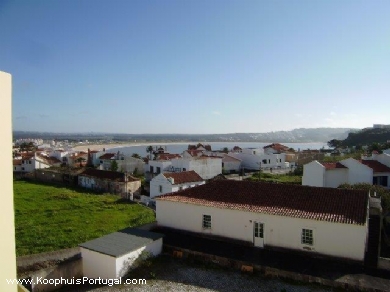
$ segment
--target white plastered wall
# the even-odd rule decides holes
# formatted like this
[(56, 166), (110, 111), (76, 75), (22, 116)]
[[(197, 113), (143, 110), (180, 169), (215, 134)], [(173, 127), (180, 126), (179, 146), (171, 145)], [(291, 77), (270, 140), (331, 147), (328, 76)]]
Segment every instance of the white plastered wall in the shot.
[[(314, 244), (311, 252), (331, 256), (362, 261), (364, 259), (364, 255), (367, 233), (367, 224), (361, 225), (334, 223), (323, 221), (303, 219), (284, 216), (280, 216), (227, 209), (222, 209), (191, 204), (165, 201), (157, 199), (156, 206), (156, 218), (159, 226), (163, 226), (178, 229), (199, 233), (210, 234), (249, 242), (253, 242), (253, 222), (257, 221), (265, 224), (264, 242), (265, 246), (270, 246), (295, 250), (304, 251), (306, 246), (301, 243), (301, 233), (303, 228), (313, 229), (314, 233)], [(202, 221), (203, 215), (211, 215), (212, 221), (212, 229), (202, 229)]]

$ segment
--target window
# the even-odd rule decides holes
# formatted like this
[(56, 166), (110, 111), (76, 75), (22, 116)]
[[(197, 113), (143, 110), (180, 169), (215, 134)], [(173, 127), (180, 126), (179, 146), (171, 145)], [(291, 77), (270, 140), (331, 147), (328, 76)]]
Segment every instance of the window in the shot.
[(159, 192), (162, 193), (162, 189), (163, 189), (161, 184), (160, 186), (159, 184)]
[(211, 215), (203, 215), (203, 220), (202, 225), (203, 229), (211, 229)]
[(262, 162), (263, 164), (267, 164), (267, 160), (265, 159), (263, 159)]
[(31, 161), (29, 161), (29, 164), (31, 164)]
[(160, 167), (156, 167), (156, 171), (158, 175), (159, 174), (161, 173), (161, 168)]
[(183, 168), (183, 171), (186, 171), (186, 168)]
[(254, 229), (255, 237), (262, 238), (264, 238), (264, 225), (263, 223), (255, 222)]
[(302, 229), (301, 240), (301, 242), (302, 244), (313, 245), (313, 230), (309, 229)]

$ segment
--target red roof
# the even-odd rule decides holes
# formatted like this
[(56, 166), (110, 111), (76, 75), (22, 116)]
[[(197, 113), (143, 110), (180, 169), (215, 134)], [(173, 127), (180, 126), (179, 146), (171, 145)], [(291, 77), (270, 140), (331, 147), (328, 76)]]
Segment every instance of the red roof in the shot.
[(61, 161), (55, 157), (51, 157), (40, 154), (38, 154), (37, 157), (38, 158), (42, 160), (46, 163), (50, 165), (55, 164), (61, 163)]
[(13, 159), (13, 165), (22, 165), (22, 160), (20, 159)]
[[(124, 182), (124, 178), (125, 174), (120, 172), (101, 170), (90, 168), (88, 168), (79, 175), (81, 176), (85, 176), (97, 178), (102, 179), (112, 180), (115, 181)], [(129, 175), (128, 176), (127, 175), (128, 179), (129, 182), (134, 181), (138, 181), (141, 179), (138, 179)]]
[(339, 162), (324, 162), (326, 163), (321, 163), (327, 170), (336, 169), (340, 169), (345, 168), (345, 169), (349, 168), (345, 166)]
[(116, 155), (113, 153), (105, 153), (105, 154), (99, 157), (99, 159), (110, 159), (114, 157)]
[(289, 147), (286, 146), (279, 143), (273, 143), (269, 145), (263, 147), (263, 149), (271, 148), (277, 151), (285, 151), (289, 150)]
[(222, 157), (222, 161), (225, 162), (241, 162), (241, 160), (239, 159), (226, 154)]
[(390, 172), (390, 168), (387, 166), (375, 160), (360, 160), (361, 163), (373, 169), (373, 172)]
[(302, 186), (298, 185), (275, 184), (244, 181), (222, 180), (218, 180), (208, 184), (202, 185), (196, 188), (190, 188), (180, 192), (159, 196), (156, 200), (172, 201), (225, 209), (229, 209), (283, 216), (340, 223), (364, 225), (366, 222), (368, 198), (367, 191), (327, 188)]
[(193, 171), (175, 172), (167, 172), (162, 174), (167, 178), (173, 178), (174, 180), (174, 185), (192, 182), (202, 182), (203, 180), (196, 172), (192, 170)]
[(157, 159), (158, 160), (170, 160), (175, 158), (179, 158), (182, 157), (178, 154), (173, 154), (166, 153), (162, 154), (158, 154)]
[(192, 156), (198, 156), (198, 154), (204, 152), (201, 150), (187, 150), (188, 153)]

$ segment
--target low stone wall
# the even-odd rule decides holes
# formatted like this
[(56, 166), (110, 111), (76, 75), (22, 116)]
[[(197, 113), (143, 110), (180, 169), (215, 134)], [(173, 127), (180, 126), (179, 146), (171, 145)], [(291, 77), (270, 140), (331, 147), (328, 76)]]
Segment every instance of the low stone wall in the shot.
[(44, 253), (26, 256), (18, 257), (17, 261), (18, 279), (29, 279), (33, 280), (33, 284), (28, 287), (30, 291), (37, 291), (41, 292), (48, 291), (53, 291), (67, 284), (63, 281), (60, 285), (54, 285), (54, 280), (62, 279), (66, 279), (69, 281), (72, 279), (78, 279), (83, 277), (81, 253), (79, 248), (73, 248), (71, 249), (67, 249)]
[(265, 266), (257, 265), (247, 262), (227, 258), (190, 250), (168, 245), (163, 245), (163, 253), (179, 258), (188, 259), (214, 264), (225, 267), (240, 270), (251, 270), (254, 272), (258, 272), (268, 277), (277, 278), (302, 282), (311, 283), (342, 289), (355, 291), (376, 292), (389, 292), (390, 280), (375, 278), (375, 288), (370, 281), (370, 276), (364, 275), (346, 275), (343, 277), (334, 280), (303, 274), (282, 270)]

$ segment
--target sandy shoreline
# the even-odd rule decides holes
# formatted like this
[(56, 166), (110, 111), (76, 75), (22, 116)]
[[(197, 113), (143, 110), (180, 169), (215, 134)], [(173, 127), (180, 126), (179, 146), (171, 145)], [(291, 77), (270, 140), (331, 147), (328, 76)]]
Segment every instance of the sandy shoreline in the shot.
[(89, 148), (92, 152), (92, 150), (101, 151), (103, 150), (103, 148), (107, 150), (108, 149), (118, 148), (134, 146), (146, 146), (144, 147), (151, 146), (164, 146), (172, 144), (192, 144), (188, 142), (180, 142), (162, 143), (158, 143), (154, 142), (150, 143), (139, 143), (133, 142), (135, 143), (122, 143), (102, 144), (98, 144), (78, 145), (73, 147), (74, 150), (81, 151), (85, 151), (85, 153), (88, 149)]

